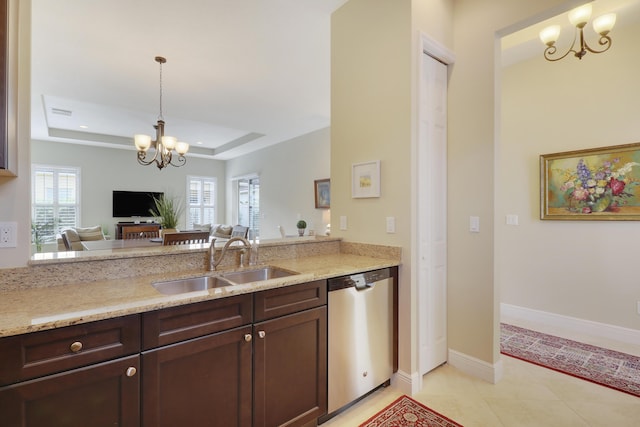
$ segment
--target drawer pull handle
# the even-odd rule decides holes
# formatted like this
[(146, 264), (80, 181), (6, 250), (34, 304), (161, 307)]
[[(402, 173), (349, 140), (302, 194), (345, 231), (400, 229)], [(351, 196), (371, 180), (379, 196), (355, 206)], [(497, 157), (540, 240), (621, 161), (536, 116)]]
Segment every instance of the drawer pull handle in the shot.
[(258, 334), (260, 338), (264, 338), (266, 335), (265, 331), (262, 330), (258, 332)]
[(250, 334), (246, 334), (244, 335), (244, 339), (246, 342), (250, 342), (252, 339), (252, 335)]
[(75, 353), (79, 352), (82, 349), (83, 345), (80, 341), (75, 341), (77, 342), (73, 342), (70, 346), (70, 350)]
[(135, 367), (128, 367), (126, 371), (126, 376), (128, 377), (132, 377), (136, 375), (137, 371)]

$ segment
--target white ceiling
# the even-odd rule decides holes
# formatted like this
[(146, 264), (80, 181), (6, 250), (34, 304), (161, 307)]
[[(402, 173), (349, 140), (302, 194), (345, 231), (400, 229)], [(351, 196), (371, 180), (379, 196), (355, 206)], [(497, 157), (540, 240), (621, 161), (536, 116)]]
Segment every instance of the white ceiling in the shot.
[[(153, 127), (159, 115), (159, 65), (153, 59), (159, 55), (168, 58), (163, 67), (163, 114), (166, 124), (165, 134), (175, 136), (191, 144), (190, 155), (200, 155), (225, 160), (299, 136), (330, 125), (330, 14), (348, 0), (32, 0), (32, 139), (103, 145), (133, 150), (132, 136), (138, 132), (155, 136)], [(66, 114), (52, 114), (53, 109), (61, 110)]]
[[(330, 125), (330, 14), (348, 0), (32, 0), (32, 139), (100, 145), (133, 150), (133, 135), (140, 132), (152, 135), (159, 112), (159, 66), (153, 59), (159, 55), (168, 58), (163, 67), (163, 115), (166, 122), (165, 132), (191, 144), (189, 155), (227, 160), (326, 127)], [(542, 58), (543, 46), (537, 34), (544, 27), (556, 23), (564, 25), (558, 49), (570, 44), (573, 31), (569, 26), (566, 12), (535, 24), (502, 38), (503, 66), (538, 55)], [(598, 0), (593, 3), (595, 16), (609, 12), (619, 13), (616, 27), (638, 23), (640, 0)], [(586, 28), (590, 40), (597, 40), (591, 28)], [(65, 111), (71, 115), (52, 114), (53, 109)], [(615, 44), (615, 27), (612, 34)]]

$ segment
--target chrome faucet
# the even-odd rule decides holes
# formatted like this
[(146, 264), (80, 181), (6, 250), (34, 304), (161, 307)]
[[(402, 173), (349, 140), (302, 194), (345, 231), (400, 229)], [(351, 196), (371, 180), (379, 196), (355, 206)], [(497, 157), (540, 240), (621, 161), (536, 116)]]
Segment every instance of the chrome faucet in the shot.
[[(246, 238), (237, 236), (235, 237), (231, 237), (225, 244), (222, 249), (220, 256), (216, 261), (215, 256), (215, 247), (214, 247), (216, 239), (212, 238), (208, 252), (208, 271), (215, 271), (217, 267), (224, 258), (228, 248), (234, 242), (239, 241), (243, 243), (245, 247), (251, 250), (251, 244)], [(243, 257), (241, 255), (241, 266), (244, 266)]]

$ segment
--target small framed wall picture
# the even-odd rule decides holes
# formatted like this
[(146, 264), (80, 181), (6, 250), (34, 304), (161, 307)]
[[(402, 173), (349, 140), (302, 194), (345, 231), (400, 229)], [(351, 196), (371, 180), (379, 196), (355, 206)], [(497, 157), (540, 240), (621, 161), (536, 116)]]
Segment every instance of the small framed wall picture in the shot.
[(314, 181), (315, 207), (316, 208), (330, 208), (330, 179), (321, 179)]
[(352, 198), (369, 198), (380, 197), (380, 160), (354, 164), (352, 166)]

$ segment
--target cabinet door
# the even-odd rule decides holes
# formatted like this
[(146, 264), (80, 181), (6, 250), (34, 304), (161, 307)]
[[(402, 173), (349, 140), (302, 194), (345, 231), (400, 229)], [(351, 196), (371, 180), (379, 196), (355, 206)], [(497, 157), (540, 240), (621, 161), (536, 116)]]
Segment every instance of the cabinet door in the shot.
[(0, 388), (0, 424), (8, 426), (33, 427), (45, 426), (50, 427), (85, 427), (140, 426), (139, 395), (139, 356), (135, 355), (36, 379)]
[(242, 327), (150, 350), (142, 354), (143, 375), (142, 412), (143, 425), (149, 427), (201, 426), (214, 427), (246, 427), (251, 425), (252, 351), (251, 325)]
[(324, 306), (254, 324), (254, 427), (295, 426), (303, 425), (325, 414), (327, 409), (327, 307)]

